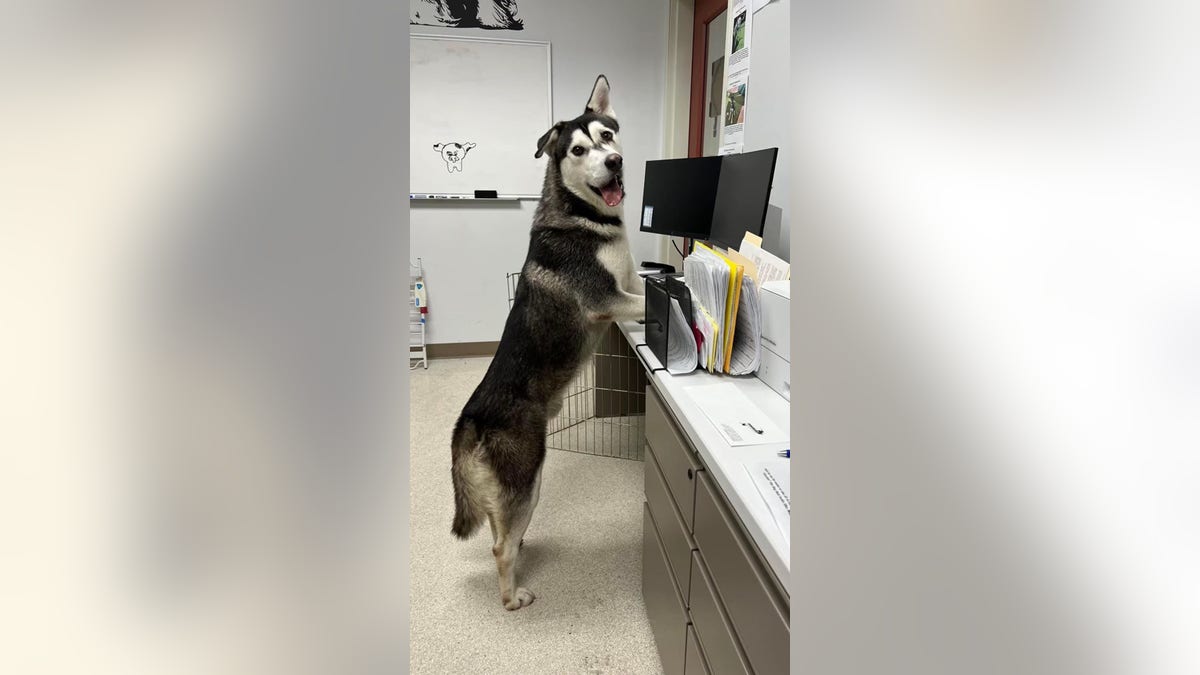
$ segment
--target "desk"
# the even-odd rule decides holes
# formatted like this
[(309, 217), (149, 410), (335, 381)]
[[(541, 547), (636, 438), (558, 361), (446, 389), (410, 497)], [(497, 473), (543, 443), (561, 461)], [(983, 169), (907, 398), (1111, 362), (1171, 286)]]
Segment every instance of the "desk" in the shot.
[[(663, 370), (646, 376), (670, 406), (685, 433), (774, 573), (778, 581), (790, 595), (790, 546), (776, 527), (769, 511), (741, 463), (779, 458), (778, 451), (791, 447), (789, 443), (734, 448), (728, 444), (704, 414), (694, 406), (683, 391), (686, 387), (720, 382), (733, 384), (768, 416), (779, 427), (790, 433), (790, 403), (755, 377), (720, 377), (698, 370), (686, 375), (672, 375)], [(631, 321), (617, 324), (631, 346), (645, 343), (643, 325)], [(661, 366), (647, 347), (636, 350), (641, 358), (653, 368)]]
[(627, 321), (617, 325), (648, 369), (646, 481), (643, 587), (648, 613), (666, 674), (787, 673), (790, 595), (790, 549), (742, 463), (778, 458), (777, 452), (791, 446), (787, 443), (732, 448), (684, 390), (691, 386), (721, 382), (732, 384), (780, 427), (790, 433), (789, 403), (755, 377), (716, 376), (700, 370), (686, 375), (673, 375), (658, 369), (660, 365), (644, 342), (644, 325)]

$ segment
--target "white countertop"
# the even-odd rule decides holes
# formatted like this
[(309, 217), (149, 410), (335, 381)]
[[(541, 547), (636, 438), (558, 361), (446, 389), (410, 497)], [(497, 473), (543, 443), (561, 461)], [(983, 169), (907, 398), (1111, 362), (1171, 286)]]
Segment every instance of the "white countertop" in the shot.
[[(684, 388), (705, 384), (731, 383), (776, 424), (790, 435), (790, 403), (754, 376), (716, 376), (699, 369), (687, 375), (671, 375), (663, 369), (647, 376), (652, 379), (708, 470), (784, 589), (790, 594), (790, 545), (776, 525), (769, 510), (742, 463), (778, 459), (778, 451), (791, 447), (789, 442), (739, 447), (730, 446), (707, 417), (691, 400)], [(617, 324), (631, 346), (644, 343), (644, 326), (632, 321)], [(647, 346), (636, 350), (640, 357), (654, 368), (661, 366)]]

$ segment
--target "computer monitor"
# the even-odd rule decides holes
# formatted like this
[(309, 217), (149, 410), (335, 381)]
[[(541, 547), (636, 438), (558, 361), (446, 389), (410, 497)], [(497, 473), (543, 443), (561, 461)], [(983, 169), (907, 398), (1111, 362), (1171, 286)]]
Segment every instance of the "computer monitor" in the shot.
[(646, 165), (640, 231), (664, 235), (706, 240), (709, 234), (722, 166), (722, 157), (698, 157), (648, 161)]
[(747, 232), (762, 236), (776, 162), (778, 147), (763, 150), (723, 156), (713, 211), (710, 231), (706, 239), (727, 248), (738, 248)]

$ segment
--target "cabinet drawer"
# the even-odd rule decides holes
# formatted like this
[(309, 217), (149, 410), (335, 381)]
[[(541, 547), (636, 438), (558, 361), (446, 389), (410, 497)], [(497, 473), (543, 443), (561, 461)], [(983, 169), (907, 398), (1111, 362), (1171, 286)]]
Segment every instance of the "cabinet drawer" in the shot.
[(644, 464), (644, 487), (646, 500), (655, 523), (669, 563), (684, 599), (688, 598), (691, 562), (691, 553), (696, 547), (679, 511), (669, 492), (654, 453), (653, 449), (647, 449)]
[(697, 472), (701, 469), (701, 465), (674, 421), (665, 404), (652, 386), (648, 386), (646, 400), (646, 439), (658, 460), (667, 485), (689, 531), (693, 528), (695, 484)]
[[(702, 474), (697, 488), (695, 526), (695, 540), (710, 576), (710, 581), (727, 612), (756, 673), (763, 675), (788, 672), (790, 649), (789, 603), (777, 588), (773, 575), (759, 559), (757, 551), (740, 530), (740, 525), (721, 500), (719, 492), (707, 475)], [(693, 593), (697, 586), (694, 570), (691, 586)], [(701, 630), (701, 643), (708, 649)]]
[(703, 656), (695, 635), (694, 626), (689, 624), (687, 628), (687, 639), (685, 663), (685, 675), (712, 675), (708, 667)]
[(701, 552), (694, 552), (692, 560), (692, 582), (689, 602), (691, 619), (700, 645), (713, 672), (723, 675), (750, 675), (753, 671), (739, 643), (738, 637), (728, 616), (724, 610), (702, 561)]
[(686, 643), (687, 614), (674, 582), (648, 506), (644, 505), (642, 591), (649, 624), (653, 633), (665, 675), (683, 675)]

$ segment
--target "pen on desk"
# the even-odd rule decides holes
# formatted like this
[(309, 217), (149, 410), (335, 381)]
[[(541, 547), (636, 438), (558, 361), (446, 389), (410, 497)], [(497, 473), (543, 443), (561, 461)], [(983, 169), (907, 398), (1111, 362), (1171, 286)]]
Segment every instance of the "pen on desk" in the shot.
[(786, 458), (790, 458), (790, 448), (777, 452), (778, 456)]

